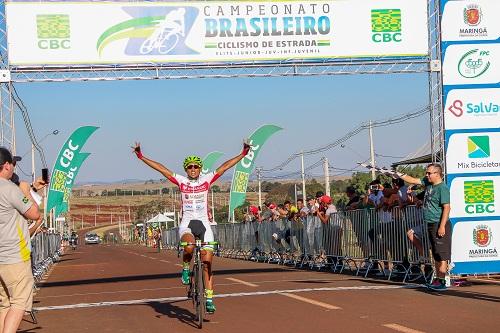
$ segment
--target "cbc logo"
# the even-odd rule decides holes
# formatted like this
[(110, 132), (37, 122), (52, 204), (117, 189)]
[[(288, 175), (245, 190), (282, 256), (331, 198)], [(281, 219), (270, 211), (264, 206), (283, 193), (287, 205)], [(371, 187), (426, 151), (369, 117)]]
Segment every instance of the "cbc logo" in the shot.
[(402, 37), (401, 33), (376, 33), (372, 35), (372, 41), (378, 43), (400, 42), (402, 41)]
[(38, 47), (41, 49), (70, 49), (70, 40), (68, 39), (58, 40), (60, 39), (44, 39), (38, 41)]

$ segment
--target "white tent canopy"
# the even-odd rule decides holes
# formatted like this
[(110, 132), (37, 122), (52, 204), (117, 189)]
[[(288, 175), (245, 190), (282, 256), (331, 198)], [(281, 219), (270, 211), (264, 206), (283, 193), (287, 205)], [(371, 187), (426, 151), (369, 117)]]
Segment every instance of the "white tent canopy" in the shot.
[(146, 224), (155, 223), (161, 223), (174, 222), (174, 220), (166, 215), (162, 213), (160, 213), (158, 214), (146, 222)]

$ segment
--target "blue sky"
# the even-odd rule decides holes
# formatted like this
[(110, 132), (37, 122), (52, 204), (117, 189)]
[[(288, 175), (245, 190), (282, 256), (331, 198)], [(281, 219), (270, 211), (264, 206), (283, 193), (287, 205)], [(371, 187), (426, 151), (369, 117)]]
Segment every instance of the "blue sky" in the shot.
[[(242, 140), (263, 124), (274, 124), (284, 128), (267, 142), (257, 159), (257, 165), (268, 169), (281, 163), (295, 152), (319, 147), (334, 141), (364, 121), (382, 119), (416, 110), (428, 104), (427, 74), (394, 74), (390, 75), (348, 75), (301, 77), (210, 79), (97, 82), (35, 83), (16, 84), (17, 90), (29, 110), (32, 124), (38, 139), (58, 128), (60, 135), (47, 137), (42, 143), (49, 167), (53, 164), (61, 146), (73, 130), (82, 125), (93, 125), (101, 127), (89, 140), (83, 150), (91, 153), (80, 172), (77, 182), (105, 181), (118, 181), (124, 179), (157, 179), (161, 176), (132, 157), (130, 146), (136, 141), (140, 141), (145, 155), (163, 163), (174, 171), (182, 172), (181, 163), (187, 154), (204, 155), (211, 151), (218, 150), (225, 153), (220, 162), (240, 152)], [(429, 117), (425, 115), (399, 124), (374, 130), (375, 150), (379, 155), (404, 156), (416, 150), (430, 139)], [(338, 147), (324, 153), (306, 157), (306, 167), (326, 155), (333, 167), (352, 168), (362, 157), (369, 158), (368, 132), (364, 131), (347, 142), (345, 148)], [(29, 151), (30, 145), (21, 116), (16, 114), (17, 153), (21, 155)], [(31, 163), (29, 153), (19, 165), (26, 173), (30, 173)], [(288, 165), (284, 172), (300, 170), (298, 159)], [(387, 165), (398, 159), (377, 157), (378, 165)], [(321, 167), (311, 171), (310, 175), (319, 175), (322, 171)], [(21, 178), (28, 178), (20, 172)]]

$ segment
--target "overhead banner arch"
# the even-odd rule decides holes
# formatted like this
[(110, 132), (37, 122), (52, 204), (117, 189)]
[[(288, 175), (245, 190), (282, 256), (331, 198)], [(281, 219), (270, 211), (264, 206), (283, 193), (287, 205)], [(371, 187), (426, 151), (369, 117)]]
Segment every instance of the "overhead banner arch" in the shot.
[(232, 63), (292, 61), (311, 61), (334, 58), (405, 57), (425, 56), (429, 53), (427, 0), (400, 1), (396, 0), (376, 1), (365, 0), (361, 1), (289, 1), (249, 2), (245, 1), (133, 2), (113, 1), (99, 2), (39, 1), (6, 1), (6, 18), (9, 60), (11, 65), (29, 67), (68, 65), (125, 64)]

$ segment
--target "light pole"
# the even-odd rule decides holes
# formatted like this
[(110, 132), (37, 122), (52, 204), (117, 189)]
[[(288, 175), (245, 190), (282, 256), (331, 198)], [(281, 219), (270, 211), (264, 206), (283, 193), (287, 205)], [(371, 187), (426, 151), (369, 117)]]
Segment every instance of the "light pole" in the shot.
[[(34, 144), (32, 144), (31, 149), (32, 175), (32, 182), (34, 182), (36, 178), (35, 175), (35, 148)], [(41, 144), (47, 137), (51, 135), (55, 135), (59, 134), (59, 130), (53, 130), (53, 131), (48, 133), (44, 136), (42, 137), (38, 143)], [(26, 156), (29, 152), (26, 152), (25, 154), (20, 157), (22, 157)]]

